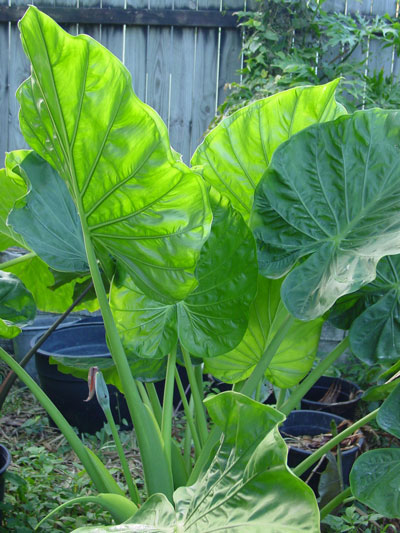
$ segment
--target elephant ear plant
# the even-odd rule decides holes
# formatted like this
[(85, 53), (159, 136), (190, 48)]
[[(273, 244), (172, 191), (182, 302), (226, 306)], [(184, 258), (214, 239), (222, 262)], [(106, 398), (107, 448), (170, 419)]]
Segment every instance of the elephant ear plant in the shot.
[[(113, 364), (103, 371), (125, 394), (135, 429), (143, 465), (147, 501), (142, 505), (136, 489), (128, 479), (131, 499), (127, 498), (95, 455), (86, 448), (42, 391), (3, 349), (0, 355), (31, 389), (67, 437), (91, 477), (99, 494), (90, 499), (109, 510), (117, 526), (84, 527), (79, 531), (228, 532), (319, 532), (319, 510), (312, 490), (297, 477), (345, 436), (345, 431), (291, 472), (287, 466), (287, 448), (277, 428), (310, 386), (347, 346), (347, 339), (306, 377), (313, 363), (324, 314), (340, 295), (347, 295), (373, 280), (378, 259), (400, 252), (400, 175), (396, 163), (400, 118), (397, 112), (372, 111), (349, 116), (333, 97), (337, 81), (320, 87), (299, 87), (248, 106), (219, 125), (196, 151), (189, 170), (170, 147), (166, 128), (157, 114), (134, 95), (129, 74), (122, 64), (89, 36), (71, 37), (43, 13), (31, 6), (19, 24), (24, 49), (32, 65), (32, 75), (18, 90), (21, 129), (32, 150), (10, 153), (0, 177), (22, 186), (2, 207), (0, 231), (6, 242), (20, 237), (33, 256), (52, 268), (60, 280), (91, 276), (103, 317)], [(185, 462), (171, 434), (172, 403), (174, 376), (180, 389), (188, 425)], [(201, 365), (235, 385), (235, 391), (219, 394), (202, 402)], [(278, 401), (279, 411), (251, 398), (265, 377), (285, 391)], [(193, 401), (187, 401), (175, 365), (181, 354), (188, 374)], [(161, 406), (148, 379), (155, 379), (166, 368), (164, 399)], [(352, 431), (377, 415), (375, 411), (346, 431)], [(286, 398), (286, 389), (297, 385), (305, 377), (297, 389)], [(192, 465), (190, 449), (193, 440), (196, 462)]]

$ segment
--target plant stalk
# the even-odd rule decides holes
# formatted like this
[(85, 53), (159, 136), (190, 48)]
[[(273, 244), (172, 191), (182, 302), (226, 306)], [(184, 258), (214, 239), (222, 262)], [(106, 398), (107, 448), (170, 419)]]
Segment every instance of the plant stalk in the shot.
[(173, 403), (176, 363), (176, 346), (168, 356), (167, 369), (164, 390), (162, 416), (161, 427), (161, 431), (164, 444), (165, 453), (170, 464), (172, 467), (171, 451), (172, 427)]
[(339, 506), (342, 503), (352, 494), (351, 489), (351, 487), (347, 487), (345, 490), (340, 493), (335, 497), (327, 504), (320, 510), (320, 518), (323, 519)]
[(323, 374), (340, 356), (347, 348), (349, 345), (349, 338), (347, 335), (334, 349), (330, 354), (319, 363), (302, 382), (283, 405), (280, 410), (283, 414), (288, 415), (296, 406), (308, 391)]
[(27, 252), (29, 253), (20, 256), (14, 259), (0, 263), (0, 269), (3, 270), (10, 268), (17, 264), (21, 263), (30, 259), (37, 256), (35, 255), (38, 255), (34, 252)]
[(150, 382), (145, 382), (145, 388), (152, 407), (153, 412), (160, 427), (161, 427), (162, 415), (162, 409), (154, 383)]
[(116, 447), (122, 469), (124, 473), (125, 478), (128, 488), (129, 494), (132, 500), (136, 505), (140, 505), (141, 501), (140, 500), (139, 492), (130, 472), (129, 466), (125, 455), (119, 435), (112, 413), (110, 407), (103, 410), (111, 431)]
[(178, 371), (176, 368), (175, 373), (175, 377), (177, 385), (181, 398), (184, 409), (185, 414), (190, 431), (192, 437), (195, 449), (196, 458), (199, 457), (201, 450), (201, 445), (195, 425), (193, 418), (192, 413), (187, 400), (184, 388)]
[(297, 466), (293, 469), (293, 473), (299, 477), (324, 455), (329, 451), (336, 446), (343, 440), (347, 437), (353, 434), (355, 431), (375, 418), (380, 408), (378, 408), (356, 422), (333, 438), (331, 440), (314, 452)]
[(86, 224), (82, 220), (82, 226), (85, 242), (87, 257), (93, 281), (103, 318), (107, 337), (112, 357), (117, 368), (137, 437), (143, 465), (145, 482), (149, 495), (160, 492), (166, 495), (168, 499), (172, 502), (173, 488), (172, 475), (163, 445), (159, 427), (151, 411), (143, 404), (135, 381), (133, 377), (110, 309), (106, 292), (103, 283), (97, 261)]
[(202, 446), (204, 445), (207, 439), (208, 435), (208, 431), (205, 410), (203, 403), (201, 394), (198, 387), (196, 378), (192, 363), (191, 362), (190, 355), (186, 349), (181, 345), (181, 349), (183, 356), (186, 370), (188, 375), (189, 381), (194, 402), (196, 421), (198, 429), (199, 438)]
[[(24, 367), (30, 360), (36, 352), (53, 332), (65, 319), (72, 311), (83, 299), (93, 286), (93, 283), (90, 283), (76, 300), (71, 305), (52, 325), (37, 342), (26, 354), (19, 363), (21, 367)], [(16, 373), (14, 371), (10, 371), (0, 386), (0, 410), (1, 410), (5, 400), (17, 377)]]

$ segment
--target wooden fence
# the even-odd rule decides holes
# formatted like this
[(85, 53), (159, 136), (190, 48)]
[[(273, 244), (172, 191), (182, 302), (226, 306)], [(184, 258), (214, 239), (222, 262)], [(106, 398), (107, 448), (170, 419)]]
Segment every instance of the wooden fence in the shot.
[[(238, 79), (237, 71), (241, 65), (240, 51), (242, 37), (233, 12), (255, 6), (247, 0), (42, 0), (27, 2), (23, 0), (0, 0), (0, 153), (26, 146), (19, 130), (18, 121), (18, 104), (15, 98), (15, 92), (20, 83), (29, 76), (29, 66), (21, 46), (16, 22), (24, 11), (28, 3), (33, 3), (53, 16), (72, 34), (85, 33), (93, 36), (122, 60), (132, 74), (134, 90), (140, 98), (156, 109), (168, 126), (172, 145), (188, 161), (215, 113), (216, 107), (224, 100), (226, 84)], [(399, 0), (327, 0), (324, 7), (332, 11), (351, 12), (358, 11), (368, 14), (397, 13)], [(367, 69), (384, 68), (387, 73), (397, 70), (397, 59), (392, 50), (375, 50), (375, 44), (371, 44), (371, 58)]]

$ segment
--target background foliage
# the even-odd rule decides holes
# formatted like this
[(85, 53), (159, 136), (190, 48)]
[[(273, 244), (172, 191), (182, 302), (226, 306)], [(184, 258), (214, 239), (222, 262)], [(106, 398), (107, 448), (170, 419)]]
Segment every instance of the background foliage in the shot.
[(368, 72), (369, 44), (374, 41), (385, 47), (393, 47), (394, 54), (400, 54), (400, 24), (387, 15), (370, 17), (357, 14), (329, 13), (323, 9), (325, 0), (257, 0), (260, 6), (256, 12), (238, 12), (245, 33), (242, 50), (244, 66), (240, 72), (242, 79), (240, 83), (229, 84), (230, 93), (220, 108), (216, 121), (255, 100), (266, 97), (294, 86), (325, 83), (339, 77), (343, 79), (337, 92), (337, 99), (351, 112), (363, 107), (399, 108), (400, 104), (400, 88), (393, 75), (386, 75), (383, 70)]

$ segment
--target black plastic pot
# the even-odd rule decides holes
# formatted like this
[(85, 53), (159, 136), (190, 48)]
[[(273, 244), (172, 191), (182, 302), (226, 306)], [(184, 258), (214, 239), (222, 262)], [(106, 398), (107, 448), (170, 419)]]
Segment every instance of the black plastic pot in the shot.
[[(334, 414), (319, 411), (307, 410), (298, 410), (291, 413), (279, 429), (283, 437), (290, 435), (295, 437), (308, 435), (309, 437), (331, 432), (331, 420), (333, 419), (337, 426), (346, 419)], [(349, 476), (351, 468), (359, 452), (364, 439), (360, 439), (358, 445), (346, 450), (342, 451), (341, 455), (342, 461), (342, 470), (343, 480), (345, 485), (349, 485)], [(289, 467), (293, 468), (299, 464), (311, 454), (311, 451), (302, 449), (289, 445), (288, 463)], [(320, 475), (325, 469), (327, 465), (327, 461), (325, 458), (307, 483), (314, 491), (318, 496), (318, 487)], [(313, 467), (306, 471), (301, 477), (304, 481), (308, 480), (316, 464)]]
[[(356, 407), (361, 397), (362, 393), (361, 389), (355, 384), (349, 381), (339, 378), (322, 376), (307, 393), (301, 401), (301, 409), (306, 410), (314, 410), (327, 412), (342, 416), (350, 420), (354, 418)], [(337, 401), (334, 403), (321, 403), (320, 401), (331, 387), (337, 387), (338, 392)]]
[[(32, 339), (39, 339), (54, 323), (60, 316), (59, 314), (45, 313), (38, 313), (38, 314), (32, 324), (23, 328), (18, 336), (13, 339), (13, 350), (17, 361), (20, 361), (28, 352), (34, 344), (32, 344)], [(25, 369), (36, 382), (39, 382), (39, 378), (37, 372), (34, 360), (33, 358), (26, 364)], [(81, 317), (78, 315), (74, 314), (68, 316), (58, 328), (64, 327), (68, 327), (79, 321)]]
[[(102, 428), (106, 420), (104, 415), (95, 397), (88, 402), (83, 401), (88, 397), (88, 386), (87, 381), (58, 371), (57, 366), (49, 363), (49, 357), (58, 355), (68, 358), (106, 358), (111, 357), (105, 340), (104, 324), (94, 321), (87, 321), (57, 330), (49, 337), (35, 355), (36, 365), (41, 387), (62, 413), (70, 424), (77, 427), (79, 431), (93, 434)], [(113, 415), (116, 422), (123, 429), (131, 429), (132, 425), (125, 398), (114, 386), (109, 385), (110, 402)], [(31, 346), (33, 346), (41, 334), (31, 340)]]
[[(3, 502), (4, 498), (5, 480), (5, 474), (7, 469), (10, 464), (11, 460), (11, 456), (8, 450), (4, 446), (0, 444), (0, 502)], [(0, 525), (2, 520), (2, 512), (0, 508)]]

